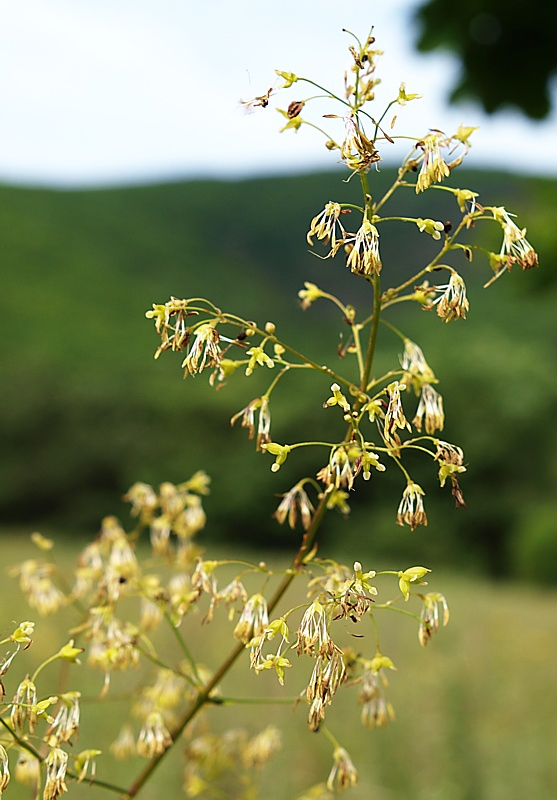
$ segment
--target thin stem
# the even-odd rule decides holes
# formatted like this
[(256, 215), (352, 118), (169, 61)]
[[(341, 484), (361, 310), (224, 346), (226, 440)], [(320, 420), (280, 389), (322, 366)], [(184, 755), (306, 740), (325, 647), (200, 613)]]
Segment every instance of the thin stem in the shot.
[(36, 680), (39, 674), (44, 668), (58, 659), (59, 657), (58, 652), (48, 658), (39, 665), (33, 674), (31, 678), (32, 683), (36, 683)]
[(392, 195), (401, 184), (401, 178), (404, 173), (401, 167), (398, 173), (397, 178), (391, 186), (383, 196), (380, 201), (373, 206), (374, 216), (379, 211), (381, 207), (385, 204)]
[(409, 338), (391, 323), (386, 320), (382, 319), (381, 323), (387, 327), (405, 343), (409, 341)]
[(412, 612), (406, 610), (398, 607), (392, 604), (393, 601), (388, 601), (388, 602), (374, 606), (375, 610), (380, 609), (391, 610), (398, 613), (409, 617), (419, 622), (421, 621), (420, 617)]
[[(320, 127), (315, 124), (304, 119), (303, 124), (316, 130), (325, 136), (327, 140), (333, 142), (337, 149), (340, 149), (340, 147), (332, 138), (329, 133)], [(309, 98), (312, 99), (314, 98)]]
[(331, 92), (324, 87), (310, 79), (302, 77), (299, 77), (299, 81), (307, 82), (309, 84), (324, 92), (327, 97), (334, 99), (338, 101), (342, 104), (346, 106), (353, 112), (353, 106), (347, 101)]
[(216, 697), (212, 702), (217, 705), (236, 705), (240, 704), (245, 705), (270, 704), (294, 704), (299, 697), (272, 697), (248, 697), (244, 698), (228, 697)]
[[(286, 351), (317, 371), (326, 374), (335, 381), (349, 388), (353, 387), (352, 382), (337, 374), (327, 366), (320, 365), (281, 340), (274, 335), (270, 335), (253, 325), (248, 325), (247, 321), (241, 318), (227, 312), (216, 310), (219, 311), (219, 321), (244, 329), (248, 327), (267, 341), (280, 345)], [(201, 308), (197, 309), (193, 308), (203, 313), (206, 313), (206, 309)], [(236, 341), (235, 344), (240, 344)]]
[[(378, 386), (391, 378), (401, 374), (403, 374), (403, 370), (390, 370), (382, 376), (376, 379), (374, 379), (367, 384), (366, 391), (368, 394), (374, 387)], [(380, 395), (383, 390), (377, 394), (376, 397)]]
[(339, 742), (330, 731), (326, 725), (321, 725), (321, 729), (326, 737), (330, 742), (336, 751), (340, 746)]
[[(197, 665), (186, 643), (177, 628), (172, 621), (167, 611), (165, 611), (164, 616), (177, 642), (179, 647), (190, 666), (194, 675), (198, 686), (202, 683), (197, 670)], [(183, 673), (179, 673), (184, 677), (188, 679)]]
[[(286, 364), (283, 368), (273, 379), (267, 390), (264, 395), (264, 397), (268, 398), (275, 387), (281, 378), (291, 369), (290, 365)], [(298, 365), (301, 366), (308, 366), (306, 365)]]

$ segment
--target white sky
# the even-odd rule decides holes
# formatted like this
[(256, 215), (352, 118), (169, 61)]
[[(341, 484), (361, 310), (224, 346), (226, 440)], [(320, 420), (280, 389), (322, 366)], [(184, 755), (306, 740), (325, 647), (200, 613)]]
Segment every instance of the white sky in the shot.
[[(246, 116), (238, 102), (265, 92), (274, 81), (274, 68), (295, 72), (341, 92), (343, 69), (349, 64), (347, 28), (364, 38), (373, 23), (378, 47), (386, 51), (380, 62), (381, 95), (387, 101), (396, 95), (400, 81), (425, 98), (401, 109), (395, 133), (425, 134), (430, 127), (452, 133), (460, 123), (480, 126), (468, 164), (543, 174), (557, 175), (557, 115), (543, 123), (530, 123), (516, 113), (487, 117), (474, 107), (447, 108), (448, 86), (457, 66), (448, 55), (417, 55), (412, 48), (411, 12), (418, 0), (283, 0), (271, 3), (259, 0), (0, 0), (0, 181), (63, 186), (114, 184), (200, 176), (241, 177), (264, 173), (291, 172), (332, 166), (337, 156), (326, 151), (318, 134), (308, 130), (278, 134), (282, 118), (271, 108)], [(278, 95), (279, 106), (306, 95), (307, 89), (295, 87)]]

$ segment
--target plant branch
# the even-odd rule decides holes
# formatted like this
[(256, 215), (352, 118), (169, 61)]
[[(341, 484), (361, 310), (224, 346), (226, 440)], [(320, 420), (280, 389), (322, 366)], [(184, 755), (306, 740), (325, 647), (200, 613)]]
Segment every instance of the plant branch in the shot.
[[(300, 570), (315, 541), (318, 530), (326, 511), (328, 497), (324, 492), (314, 513), (311, 524), (303, 537), (300, 547), (293, 560), (289, 570), (282, 580), (268, 604), (268, 611), (271, 612), (279, 602)], [(229, 671), (245, 649), (245, 645), (239, 642), (214, 674), (211, 679), (197, 695), (181, 719), (169, 732), (174, 744), (188, 725), (205, 705), (212, 702), (210, 695)], [(127, 792), (122, 793), (123, 800), (128, 800), (137, 796), (140, 791), (167, 753), (172, 749), (172, 745), (161, 753), (153, 756), (131, 785)]]

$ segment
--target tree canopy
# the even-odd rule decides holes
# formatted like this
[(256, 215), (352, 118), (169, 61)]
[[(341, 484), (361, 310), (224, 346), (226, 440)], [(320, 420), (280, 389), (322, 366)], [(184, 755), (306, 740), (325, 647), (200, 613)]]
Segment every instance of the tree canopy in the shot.
[(549, 114), (552, 104), (551, 82), (557, 73), (557, 3), (548, 3), (543, 0), (531, 0), (527, 5), (521, 0), (470, 0), (466, 3), (456, 3), (452, 0), (429, 0), (417, 10), (416, 18), (420, 27), (417, 44), (419, 50), (428, 51), (443, 48), (453, 52), (460, 60), (461, 70), (451, 94), (451, 101), (467, 99), (481, 103), (486, 112), (491, 113), (507, 108), (519, 109), (532, 119), (542, 119)]

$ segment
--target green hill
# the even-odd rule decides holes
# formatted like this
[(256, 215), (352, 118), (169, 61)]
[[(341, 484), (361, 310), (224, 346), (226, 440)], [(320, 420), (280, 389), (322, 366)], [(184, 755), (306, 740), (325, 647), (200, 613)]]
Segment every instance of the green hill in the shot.
[[(303, 340), (305, 350), (319, 360), (338, 344), (339, 323), (331, 313), (322, 318), (316, 309), (300, 312), (296, 293), (308, 279), (358, 305), (362, 286), (346, 279), (344, 268), (309, 255), (304, 239), (310, 219), (331, 199), (352, 189), (335, 173), (234, 182), (199, 181), (123, 189), (68, 192), (0, 187), (0, 238), (5, 268), (0, 304), (5, 334), (0, 340), (0, 362), (4, 376), (0, 505), (4, 523), (71, 530), (93, 527), (108, 513), (126, 514), (118, 499), (133, 481), (181, 481), (200, 467), (212, 474), (214, 491), (207, 505), (214, 535), (246, 538), (276, 544), (288, 536), (270, 518), (277, 494), (289, 488), (287, 471), (275, 477), (240, 430), (229, 430), (229, 418), (257, 394), (255, 375), (253, 387), (234, 381), (221, 393), (208, 388), (204, 376), (182, 382), (178, 356), (152, 361), (157, 339), (144, 314), (153, 302), (165, 302), (169, 296), (207, 296), (223, 307), (259, 321), (274, 320), (286, 340)], [(412, 535), (423, 560), (425, 545), (436, 559), (482, 561), (493, 571), (505, 573), (520, 556), (520, 563), (536, 560), (524, 544), (531, 520), (545, 503), (544, 521), (553, 514), (555, 424), (551, 418), (557, 392), (554, 325), (557, 181), (462, 171), (458, 186), (479, 190), (481, 201), (515, 210), (540, 254), (539, 272), (515, 272), (487, 291), (480, 289), (488, 274), (476, 261), (461, 263), (472, 297), (468, 322), (442, 327), (433, 316), (416, 312), (415, 327), (404, 329), (422, 345), (441, 382), (448, 418), (447, 438), (463, 444), (470, 467), (465, 485), (469, 511), (455, 515), (448, 494), (439, 494), (431, 484), (430, 528)], [(408, 534), (393, 524), (394, 513), (374, 517), (375, 491), (397, 498), (401, 489), (394, 476), (360, 494), (353, 513), (363, 546), (389, 554), (408, 547)], [(385, 283), (419, 265), (431, 243), (414, 226), (398, 226), (396, 235), (381, 235)], [(275, 428), (285, 440), (309, 429), (327, 386), (315, 378), (302, 389), (283, 388), (285, 406)], [(442, 191), (418, 197), (408, 191), (404, 213), (447, 219)], [(373, 174), (374, 191), (389, 183), (390, 171)], [(551, 530), (536, 547), (545, 553)], [(335, 519), (328, 524), (329, 535), (343, 522)], [(307, 469), (314, 474), (316, 466), (308, 455)], [(269, 520), (263, 532), (259, 520)]]

